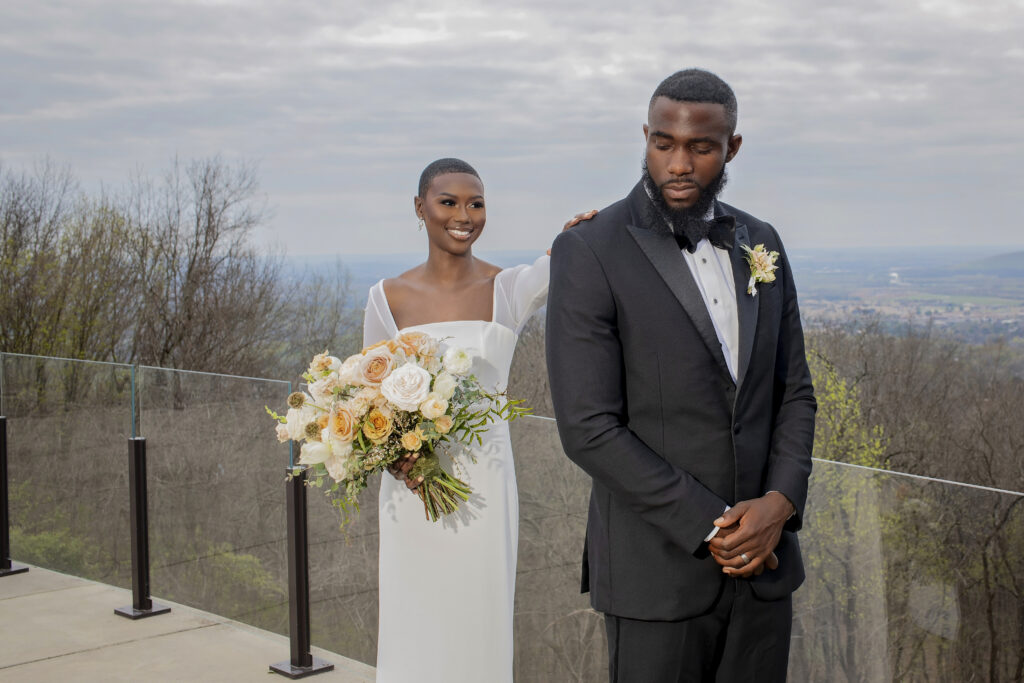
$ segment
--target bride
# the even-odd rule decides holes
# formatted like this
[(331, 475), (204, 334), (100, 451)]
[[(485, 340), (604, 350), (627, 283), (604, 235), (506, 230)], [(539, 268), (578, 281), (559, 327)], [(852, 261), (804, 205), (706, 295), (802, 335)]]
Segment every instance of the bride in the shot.
[[(485, 433), (483, 444), (472, 448), (476, 462), (460, 458), (467, 466), (455, 473), (472, 487), (473, 493), (457, 512), (434, 523), (425, 518), (422, 501), (411, 492), (420, 483), (407, 477), (413, 455), (382, 478), (379, 497), (379, 623), (377, 683), (513, 681), (513, 612), (518, 532), (518, 494), (507, 423), (498, 421)], [(473, 257), (472, 248), (486, 221), (483, 184), (474, 168), (459, 159), (439, 159), (423, 169), (414, 203), (421, 230), (425, 228), (429, 244), (427, 261), (396, 277), (378, 282), (370, 290), (365, 313), (364, 347), (414, 328), (442, 340), (442, 346), (460, 346), (476, 357), (472, 371), (486, 389), (504, 390), (519, 332), (532, 313), (546, 302), (550, 259), (544, 254), (532, 264), (503, 269)]]

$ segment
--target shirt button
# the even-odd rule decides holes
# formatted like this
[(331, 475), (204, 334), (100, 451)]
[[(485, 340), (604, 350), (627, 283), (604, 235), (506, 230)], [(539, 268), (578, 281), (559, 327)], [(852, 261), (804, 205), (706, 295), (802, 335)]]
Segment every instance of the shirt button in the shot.
[(741, 430), (741, 425), (737, 423), (738, 424), (735, 424), (733, 428), (733, 432), (735, 435), (739, 435), (741, 433), (742, 429)]
[(718, 304), (718, 300), (716, 297), (714, 300), (713, 298), (713, 303), (716, 304)]
[(707, 263), (707, 259), (702, 257), (702, 263), (706, 264)]

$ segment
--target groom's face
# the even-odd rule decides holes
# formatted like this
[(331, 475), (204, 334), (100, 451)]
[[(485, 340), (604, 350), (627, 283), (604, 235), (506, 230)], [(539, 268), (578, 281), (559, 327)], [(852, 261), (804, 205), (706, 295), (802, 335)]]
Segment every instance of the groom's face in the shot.
[(648, 170), (669, 208), (675, 210), (688, 209), (697, 204), (706, 188), (712, 185), (724, 167), (737, 153), (742, 142), (741, 136), (734, 134), (730, 126), (723, 105), (712, 103), (680, 102), (664, 97), (658, 97), (649, 109), (648, 122), (643, 127), (646, 144), (646, 161)]

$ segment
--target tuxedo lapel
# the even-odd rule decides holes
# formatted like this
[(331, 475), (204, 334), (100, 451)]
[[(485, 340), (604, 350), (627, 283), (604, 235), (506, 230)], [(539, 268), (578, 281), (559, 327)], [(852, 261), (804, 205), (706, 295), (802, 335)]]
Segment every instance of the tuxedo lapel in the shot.
[(690, 270), (675, 240), (670, 234), (654, 231), (634, 224), (626, 227), (645, 255), (690, 317), (709, 350), (723, 368), (727, 368), (726, 361), (709, 313)]
[(752, 296), (746, 292), (750, 276), (750, 267), (745, 257), (746, 253), (742, 246), (751, 246), (748, 229), (744, 224), (737, 222), (735, 233), (735, 242), (730, 254), (735, 281), (737, 306), (739, 346), (738, 352), (737, 387), (741, 386), (750, 362), (758, 318), (759, 301), (757, 296)]

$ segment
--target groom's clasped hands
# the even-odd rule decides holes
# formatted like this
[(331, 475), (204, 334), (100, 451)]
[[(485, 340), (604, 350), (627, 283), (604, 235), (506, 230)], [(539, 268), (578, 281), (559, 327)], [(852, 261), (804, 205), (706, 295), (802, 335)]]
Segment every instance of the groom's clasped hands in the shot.
[(778, 559), (773, 551), (779, 541), (784, 524), (793, 513), (794, 507), (786, 496), (776, 491), (772, 491), (759, 498), (738, 502), (713, 523), (720, 529), (708, 545), (712, 556), (726, 574), (733, 577), (742, 578), (760, 575), (766, 569), (773, 570), (778, 567)]

